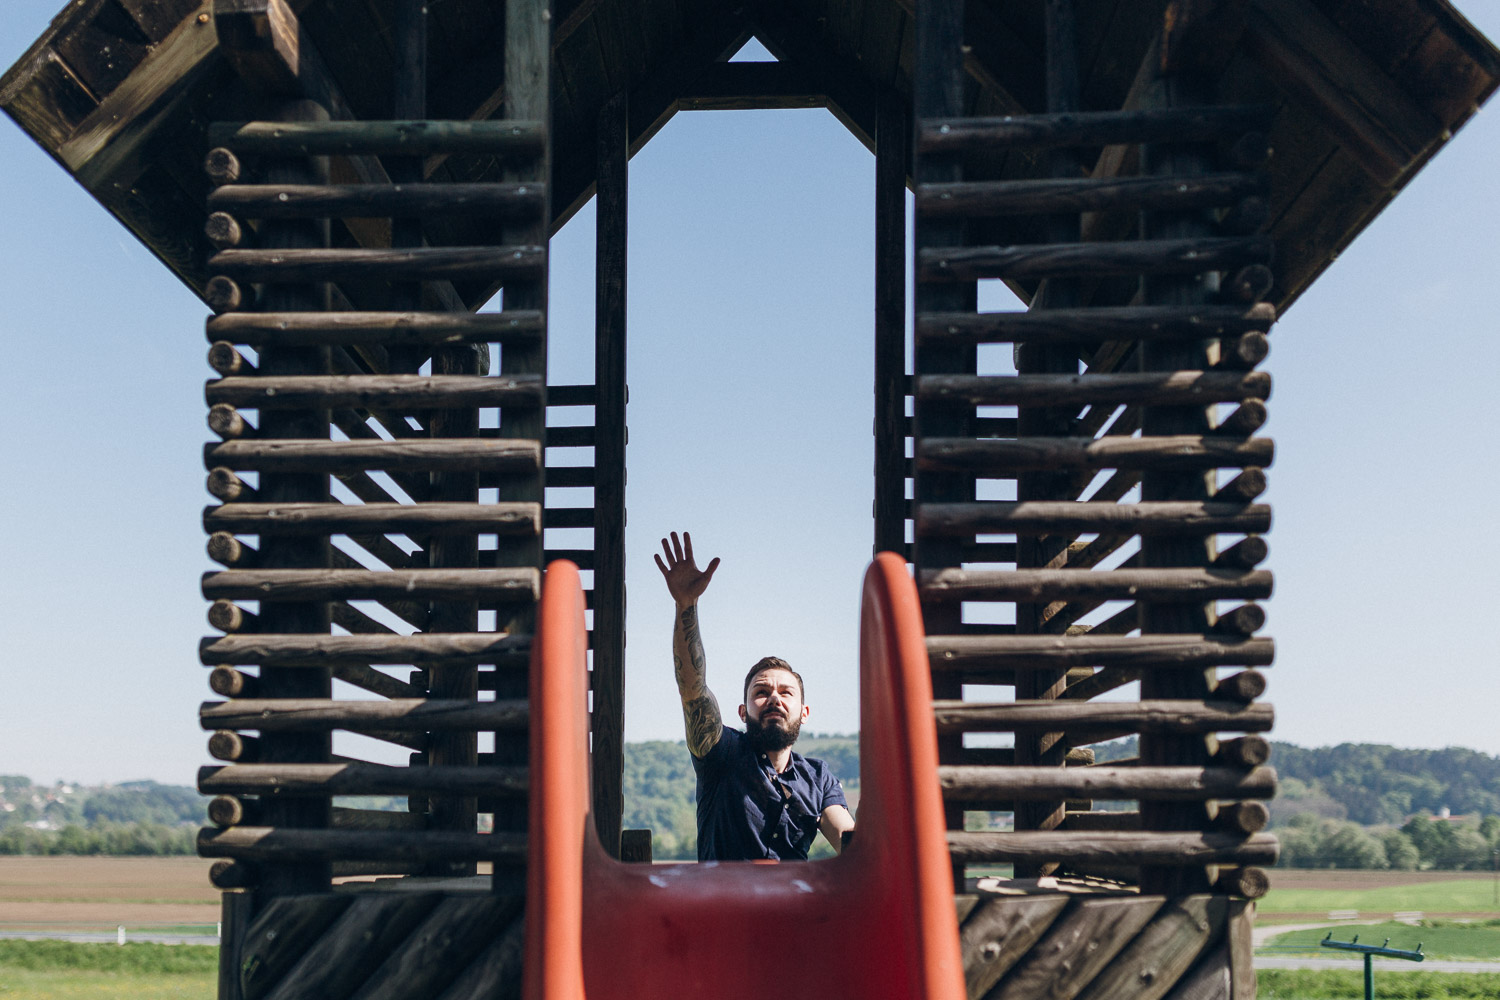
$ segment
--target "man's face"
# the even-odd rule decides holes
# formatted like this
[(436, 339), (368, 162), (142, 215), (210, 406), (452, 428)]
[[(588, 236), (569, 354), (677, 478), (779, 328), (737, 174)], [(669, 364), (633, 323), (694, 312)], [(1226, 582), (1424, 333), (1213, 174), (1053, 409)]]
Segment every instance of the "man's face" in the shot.
[(739, 707), (740, 718), (746, 725), (747, 731), (769, 737), (772, 746), (790, 747), (796, 738), (810, 711), (803, 702), (801, 689), (795, 676), (789, 671), (777, 668), (769, 668), (756, 674), (752, 679), (746, 691), (746, 703)]

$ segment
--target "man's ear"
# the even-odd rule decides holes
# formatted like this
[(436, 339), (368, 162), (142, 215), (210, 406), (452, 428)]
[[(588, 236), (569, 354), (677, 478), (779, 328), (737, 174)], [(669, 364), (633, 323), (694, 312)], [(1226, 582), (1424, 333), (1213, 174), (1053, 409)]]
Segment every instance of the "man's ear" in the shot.
[(741, 704), (737, 709), (739, 718), (742, 723), (747, 722), (747, 713), (745, 704)]
[(803, 704), (801, 712), (801, 719), (804, 723), (810, 715), (810, 706)]

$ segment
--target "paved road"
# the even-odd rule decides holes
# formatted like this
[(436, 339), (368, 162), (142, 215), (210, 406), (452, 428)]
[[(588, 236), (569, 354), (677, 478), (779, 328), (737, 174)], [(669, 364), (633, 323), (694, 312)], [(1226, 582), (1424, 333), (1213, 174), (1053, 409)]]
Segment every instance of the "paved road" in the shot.
[[(1410, 972), (1415, 971), (1500, 973), (1500, 962), (1436, 960), (1428, 960), (1421, 962), (1387, 959), (1375, 959), (1372, 965), (1377, 972)], [(1254, 967), (1258, 969), (1346, 969), (1361, 972), (1363, 964), (1361, 959), (1347, 959), (1286, 956), (1255, 956)]]
[[(0, 931), (0, 940), (59, 940), (83, 943), (117, 943), (117, 932), (14, 931)], [(219, 945), (219, 938), (214, 935), (160, 934), (145, 932), (127, 932), (127, 942), (175, 944)]]

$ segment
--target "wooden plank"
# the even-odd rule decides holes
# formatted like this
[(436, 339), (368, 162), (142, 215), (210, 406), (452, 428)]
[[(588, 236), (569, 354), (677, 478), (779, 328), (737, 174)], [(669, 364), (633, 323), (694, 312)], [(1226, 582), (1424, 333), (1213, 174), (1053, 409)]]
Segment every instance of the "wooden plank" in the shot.
[(1203, 956), (1169, 993), (1166, 1000), (1231, 1000), (1231, 976), (1227, 943), (1223, 943)]
[(447, 214), (510, 219), (536, 217), (545, 209), (545, 192), (541, 185), (520, 183), (457, 183), (449, 184), (409, 183), (402, 184), (296, 185), (228, 184), (214, 189), (206, 199), (209, 210), (233, 212), (249, 218), (437, 216)]
[(334, 727), (354, 731), (455, 731), (467, 729), (505, 729), (526, 728), (528, 707), (524, 700), (485, 701), (405, 696), (381, 700), (275, 699), (238, 698), (225, 702), (204, 702), (200, 707), (200, 722), (204, 729), (257, 729), (263, 732), (280, 731), (318, 731)]
[(960, 946), (964, 961), (967, 996), (982, 997), (1022, 958), (1069, 904), (1070, 898), (1064, 895), (1020, 897), (985, 897), (960, 930)]
[[(1128, 702), (1018, 701), (994, 703), (940, 700), (933, 703), (938, 732), (1000, 732), (1026, 730), (1066, 729), (1071, 732), (1128, 727), (1135, 731), (1147, 730), (1203, 733), (1219, 731), (1253, 732), (1270, 730), (1274, 713), (1269, 705), (1249, 705), (1239, 702), (1217, 701), (1202, 702), (1157, 700)], [(1069, 689), (1080, 686), (1075, 682)]]
[(986, 1000), (1070, 1000), (1112, 960), (1164, 905), (1161, 897), (1148, 896), (1135, 898), (1080, 899), (1068, 913), (1049, 928), (1047, 934), (1029, 949), (1022, 960)]
[(1126, 504), (1098, 501), (990, 501), (918, 505), (915, 524), (919, 538), (938, 534), (965, 536), (990, 533), (1017, 534), (1049, 534), (1058, 532), (1144, 535), (1159, 534), (1199, 534), (1264, 532), (1270, 528), (1270, 506), (1222, 503), (1157, 501)]
[(518, 796), (526, 794), (529, 778), (524, 767), (469, 765), (398, 767), (375, 764), (280, 764), (258, 763), (200, 767), (198, 787), (205, 794), (237, 794), (299, 796), (356, 795), (397, 795)]
[(212, 637), (200, 641), (200, 661), (209, 666), (221, 665), (272, 664), (302, 668), (347, 663), (371, 665), (490, 664), (506, 667), (524, 667), (529, 659), (530, 637), (490, 633), (430, 633), (408, 636), (265, 635)]
[(444, 533), (479, 533), (504, 535), (539, 532), (541, 511), (538, 504), (431, 503), (417, 504), (394, 503), (350, 505), (329, 503), (254, 504), (231, 504), (205, 508), (203, 519), (205, 531), (269, 535), (314, 535), (386, 533), (414, 533), (423, 536)]
[(531, 567), (493, 568), (431, 568), (399, 570), (299, 569), (225, 570), (203, 574), (202, 592), (208, 600), (371, 600), (376, 599), (443, 600), (473, 599), (484, 605), (537, 600), (540, 588), (540, 571)]
[(813, 108), (826, 106), (828, 99), (822, 92), (821, 81), (798, 65), (787, 63), (744, 63), (712, 63), (697, 75), (680, 97), (679, 110), (747, 110)]
[(250, 924), (238, 953), (229, 955), (227, 959), (235, 965), (240, 991), (245, 1000), (261, 1000), (352, 902), (352, 897), (324, 893), (287, 896), (269, 899)]
[(1248, 571), (1212, 569), (1143, 569), (1085, 570), (1079, 569), (969, 570), (964, 569), (920, 570), (917, 578), (924, 599), (943, 601), (993, 600), (1030, 602), (1076, 600), (1180, 600), (1259, 599), (1271, 596), (1272, 574), (1264, 570)]
[(223, 249), (208, 261), (210, 271), (241, 281), (264, 282), (297, 282), (363, 280), (411, 281), (422, 280), (526, 280), (545, 270), (546, 247), (531, 244), (492, 247), (378, 248), (285, 250)]
[(926, 643), (933, 671), (977, 669), (1050, 669), (1061, 666), (1130, 667), (1145, 670), (1230, 665), (1255, 666), (1268, 665), (1274, 657), (1274, 643), (1268, 638), (1227, 639), (1213, 636), (1171, 635), (1113, 636), (950, 636), (929, 634)]
[(910, 466), (905, 454), (906, 352), (905, 348), (906, 180), (910, 157), (907, 116), (900, 104), (884, 100), (879, 107), (876, 130), (875, 271), (875, 448), (874, 551), (905, 551), (905, 482)]
[(1085, 147), (1167, 141), (1202, 142), (1230, 138), (1264, 126), (1270, 117), (1270, 109), (1262, 105), (1205, 107), (1153, 108), (1130, 111), (1084, 112), (1003, 116), (995, 118), (949, 118), (938, 116), (922, 123), (918, 131), (918, 151), (923, 153), (983, 151), (986, 147), (1009, 146), (1043, 149), (1064, 146)]
[(496, 936), (487, 948), (460, 973), (457, 978), (436, 1000), (493, 1000), (498, 997), (514, 997), (521, 978), (524, 956), (524, 933), (526, 921), (524, 914), (515, 919), (503, 933)]
[(425, 346), (477, 342), (497, 342), (503, 345), (541, 336), (545, 329), (544, 317), (536, 311), (509, 311), (498, 313), (436, 312), (335, 312), (311, 313), (228, 313), (208, 318), (206, 325), (207, 338), (257, 346), (274, 342), (289, 345), (335, 344), (397, 346)]
[(1183, 180), (1153, 177), (1122, 177), (1050, 178), (1004, 181), (975, 181), (921, 186), (916, 193), (916, 212), (934, 215), (995, 216), (1135, 209), (1186, 209), (1228, 206), (1264, 191), (1266, 180), (1251, 174), (1225, 173)]
[(1276, 790), (1276, 776), (1273, 768), (1261, 767), (1247, 771), (1238, 768), (1181, 766), (1072, 767), (1018, 766), (1001, 767), (940, 766), (938, 778), (945, 800), (970, 802), (1004, 798), (1019, 802), (1058, 798), (1188, 802), (1198, 802), (1216, 799), (1263, 799), (1272, 797)]
[(1102, 1000), (1127, 994), (1140, 1000), (1158, 1000), (1171, 990), (1194, 963), (1223, 936), (1228, 903), (1222, 897), (1195, 895), (1170, 900), (1157, 916), (1079, 996), (1079, 1000)]
[(1253, 959), (1254, 944), (1252, 934), (1255, 911), (1255, 902), (1248, 900), (1229, 899), (1228, 904), (1226, 936), (1229, 949), (1230, 989), (1229, 994), (1230, 1000), (1255, 1000), (1257, 983)]
[(320, 935), (299, 961), (267, 996), (265, 1000), (296, 1000), (316, 996), (349, 996), (369, 974), (372, 968), (401, 944), (424, 917), (443, 902), (442, 896), (435, 892), (358, 896), (324, 933)]
[(915, 378), (914, 395), (921, 400), (955, 400), (980, 405), (1168, 405), (1202, 403), (1239, 402), (1250, 398), (1265, 399), (1271, 391), (1271, 377), (1265, 372), (1159, 372), (1095, 374), (1025, 374), (1005, 376), (926, 375)]
[(0, 82), (0, 105), (18, 125), (50, 153), (54, 153), (72, 135), (98, 104), (97, 98), (65, 62), (49, 49), (20, 60)]
[(332, 474), (370, 469), (412, 471), (436, 471), (440, 470), (504, 472), (536, 471), (542, 462), (539, 442), (514, 440), (434, 439), (402, 440), (325, 441), (265, 440), (230, 441), (204, 445), (205, 468), (225, 467), (236, 470), (285, 471), (324, 471)]
[(1263, 467), (1271, 463), (1275, 447), (1270, 438), (1222, 439), (1204, 435), (1181, 434), (1134, 437), (1084, 438), (1038, 438), (1014, 440), (958, 438), (918, 438), (916, 464), (919, 469), (971, 472), (986, 477), (1032, 469), (1123, 469), (1157, 471), (1184, 471), (1229, 468)]
[[(595, 555), (591, 721), (592, 725), (593, 807), (597, 832), (607, 851), (618, 857), (623, 807), (623, 787), (626, 521), (627, 361), (628, 116), (627, 94), (621, 92), (605, 104), (598, 119), (595, 293), (595, 380), (597, 391), (594, 422), (596, 427), (593, 542)], [(549, 483), (560, 483), (556, 470), (549, 470)]]
[(1175, 239), (1137, 240), (1106, 243), (1048, 243), (1007, 246), (983, 246), (923, 248), (917, 252), (917, 270), (927, 280), (1003, 279), (1018, 280), (1066, 277), (1092, 277), (1170, 274), (1199, 274), (1210, 271), (1235, 269), (1250, 264), (1267, 264), (1272, 258), (1274, 246), (1269, 236), (1228, 237), (1205, 236)]
[(1025, 343), (1033, 340), (1086, 345), (1124, 339), (1198, 339), (1233, 336), (1254, 331), (1267, 331), (1275, 319), (1275, 309), (1263, 303), (1249, 308), (1234, 306), (1205, 306), (1196, 308), (1135, 306), (983, 313), (929, 313), (916, 317), (916, 335), (920, 343)]
[(261, 409), (264, 424), (266, 411), (311, 407), (433, 409), (461, 406), (498, 406), (539, 411), (545, 389), (540, 374), (527, 373), (510, 376), (454, 375), (450, 376), (396, 375), (271, 375), (226, 378), (208, 382), (204, 394), (209, 405), (221, 404)]
[(388, 956), (368, 978), (359, 992), (360, 1000), (403, 1000), (416, 996), (430, 997), (451, 982), (460, 971), (506, 928), (521, 908), (521, 900), (509, 895), (463, 896), (448, 895), (420, 924), (405, 935), (405, 939), (387, 952)]

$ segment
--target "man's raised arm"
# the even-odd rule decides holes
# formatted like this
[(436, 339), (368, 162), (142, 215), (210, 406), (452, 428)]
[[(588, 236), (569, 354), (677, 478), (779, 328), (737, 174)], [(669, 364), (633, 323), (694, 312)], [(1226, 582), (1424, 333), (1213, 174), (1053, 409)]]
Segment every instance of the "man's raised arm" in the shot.
[(706, 683), (706, 661), (698, 623), (697, 601), (708, 585), (721, 560), (714, 558), (702, 572), (695, 565), (690, 535), (684, 532), (680, 541), (676, 532), (671, 532), (670, 541), (661, 539), (665, 559), (657, 555), (656, 562), (664, 577), (675, 604), (673, 646), (674, 671), (684, 714), (687, 745), (694, 757), (703, 757), (720, 741), (723, 725), (718, 703)]

